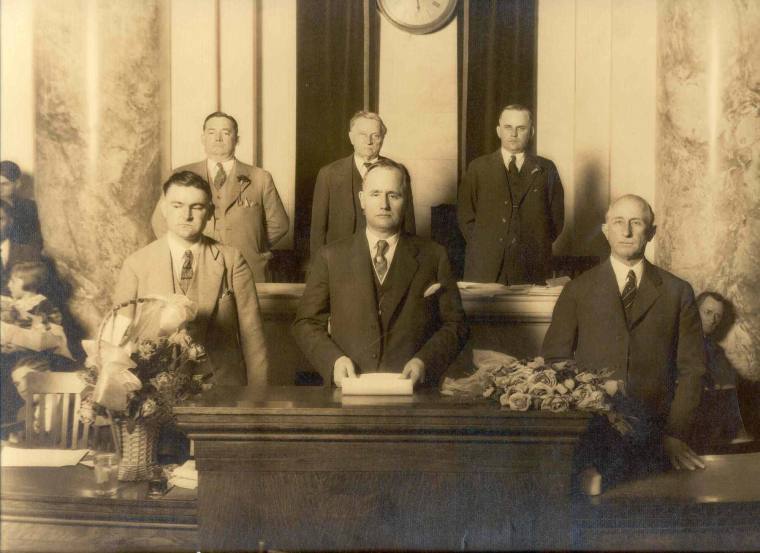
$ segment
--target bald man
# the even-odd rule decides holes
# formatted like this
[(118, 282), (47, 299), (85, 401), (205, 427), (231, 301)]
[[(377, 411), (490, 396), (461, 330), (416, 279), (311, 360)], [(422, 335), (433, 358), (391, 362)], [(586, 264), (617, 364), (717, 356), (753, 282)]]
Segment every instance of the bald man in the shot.
[(646, 245), (655, 235), (654, 212), (646, 200), (634, 195), (624, 195), (609, 207), (602, 230), (611, 248), (610, 259), (567, 284), (555, 307), (551, 324), (544, 339), (542, 354), (548, 361), (575, 359), (580, 367), (591, 369), (611, 369), (614, 378), (623, 381), (627, 394), (641, 405), (642, 412), (651, 423), (651, 432), (635, 445), (627, 444), (623, 460), (603, 437), (607, 430), (597, 427), (593, 446), (604, 459), (588, 459), (603, 476), (613, 480), (635, 472), (659, 458), (667, 460), (677, 469), (703, 468), (702, 462), (686, 443), (695, 410), (699, 404), (705, 367), (700, 318), (692, 288), (687, 282), (648, 262), (644, 256)]

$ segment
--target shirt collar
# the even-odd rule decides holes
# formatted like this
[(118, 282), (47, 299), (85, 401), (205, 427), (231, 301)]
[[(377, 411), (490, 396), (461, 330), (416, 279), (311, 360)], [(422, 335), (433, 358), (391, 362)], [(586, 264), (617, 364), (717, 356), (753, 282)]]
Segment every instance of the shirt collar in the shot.
[(631, 267), (620, 261), (611, 255), (610, 260), (615, 275), (619, 290), (622, 292), (626, 282), (629, 270), (633, 270), (636, 277), (636, 288), (640, 286), (645, 267), (643, 258), (633, 266)]
[[(225, 172), (228, 177), (233, 171), (236, 159), (233, 156), (231, 159), (221, 162)], [(208, 175), (213, 179), (217, 172), (217, 164), (220, 162), (212, 161), (211, 159), (207, 159), (207, 167)]]
[(503, 160), (505, 166), (508, 166), (510, 161), (511, 156), (515, 155), (515, 161), (518, 168), (521, 168), (524, 162), (525, 158), (525, 152), (513, 153), (508, 151), (502, 147), (501, 152)]
[(178, 260), (183, 258), (185, 251), (189, 249), (193, 254), (193, 261), (197, 260), (197, 255), (201, 246), (201, 238), (189, 248), (170, 232), (166, 234), (172, 258)]
[(368, 163), (376, 163), (379, 159), (379, 155), (370, 160), (366, 160), (354, 153), (353, 160), (354, 158), (354, 163), (356, 167), (363, 176), (368, 168), (363, 164)]
[(390, 248), (395, 247), (400, 237), (400, 232), (397, 233), (387, 238), (383, 238), (371, 231), (369, 227), (365, 227), (366, 235), (370, 249), (373, 251), (377, 242), (380, 240), (385, 240), (388, 244)]

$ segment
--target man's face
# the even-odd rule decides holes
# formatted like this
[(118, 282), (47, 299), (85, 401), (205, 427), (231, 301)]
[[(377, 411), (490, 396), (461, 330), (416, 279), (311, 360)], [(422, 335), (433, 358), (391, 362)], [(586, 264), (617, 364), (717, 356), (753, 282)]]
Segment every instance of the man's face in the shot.
[(516, 110), (505, 110), (501, 114), (497, 128), (497, 134), (501, 141), (502, 148), (512, 153), (519, 153), (524, 152), (533, 134), (533, 128), (529, 112)]
[(237, 136), (232, 121), (225, 117), (214, 117), (207, 121), (201, 138), (207, 156), (214, 161), (225, 161), (233, 157), (237, 142)]
[(200, 237), (211, 214), (209, 199), (205, 192), (197, 188), (186, 186), (171, 185), (166, 192), (162, 206), (162, 211), (166, 220), (168, 231), (188, 242), (196, 242)]
[(655, 233), (655, 227), (651, 225), (650, 215), (649, 211), (644, 204), (632, 198), (623, 198), (614, 203), (608, 212), (606, 222), (602, 226), (602, 230), (610, 246), (612, 255), (621, 261), (633, 264), (644, 257), (646, 245), (653, 237)]
[(349, 138), (354, 150), (355, 154), (366, 160), (371, 160), (377, 157), (382, 147), (384, 137), (381, 132), (381, 126), (379, 121), (372, 119), (360, 118), (355, 121), (353, 126), (349, 132)]
[(18, 181), (10, 181), (7, 177), (0, 175), (0, 199), (7, 201), (12, 201), (14, 195), (17, 189)]
[(377, 234), (387, 236), (393, 235), (401, 228), (406, 200), (404, 194), (401, 175), (396, 170), (385, 168), (377, 168), (368, 174), (362, 189), (359, 193), (360, 204), (364, 212), (368, 227)]
[(711, 335), (719, 325), (722, 320), (724, 313), (724, 305), (720, 302), (709, 296), (706, 296), (699, 307), (700, 316), (702, 323), (703, 331), (705, 335)]

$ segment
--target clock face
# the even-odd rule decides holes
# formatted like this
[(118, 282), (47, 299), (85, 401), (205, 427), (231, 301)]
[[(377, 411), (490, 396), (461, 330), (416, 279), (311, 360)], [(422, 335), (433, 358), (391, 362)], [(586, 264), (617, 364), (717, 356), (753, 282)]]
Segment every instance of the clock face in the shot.
[(413, 33), (420, 34), (428, 33), (437, 30), (447, 23), (457, 5), (457, 0), (377, 0), (380, 9), (392, 23), (403, 30)]

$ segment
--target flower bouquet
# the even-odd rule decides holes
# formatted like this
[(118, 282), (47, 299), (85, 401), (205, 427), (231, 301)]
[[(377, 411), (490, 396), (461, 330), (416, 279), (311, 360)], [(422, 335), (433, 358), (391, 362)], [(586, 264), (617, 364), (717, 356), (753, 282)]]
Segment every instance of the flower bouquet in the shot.
[[(100, 327), (97, 340), (84, 340), (83, 346), (88, 356), (82, 378), (89, 384), (83, 395), (80, 417), (85, 424), (93, 424), (97, 415), (110, 419), (115, 444), (123, 456), (118, 475), (121, 480), (136, 480), (146, 478), (155, 463), (156, 455), (155, 448), (160, 425), (173, 423), (172, 409), (177, 403), (210, 387), (211, 372), (204, 371), (206, 356), (204, 348), (195, 342), (184, 327), (190, 321), (195, 318), (196, 306), (184, 296), (176, 295), (169, 298), (151, 297), (136, 299), (117, 306), (105, 317)], [(133, 315), (125, 318), (121, 313), (129, 308)], [(104, 339), (107, 329), (113, 335), (111, 340)]]
[(628, 434), (636, 423), (635, 416), (629, 408), (623, 416), (618, 407), (625, 404), (622, 381), (610, 379), (611, 372), (606, 370), (593, 372), (579, 368), (573, 360), (547, 364), (541, 356), (530, 360), (521, 360), (499, 352), (476, 350), (472, 353), (477, 370), (473, 375), (459, 380), (445, 379), (440, 392), (445, 395), (459, 395), (480, 396), (497, 401), (505, 408), (518, 411), (537, 410), (560, 412), (574, 409), (592, 412), (606, 416), (615, 429), (622, 435)]

